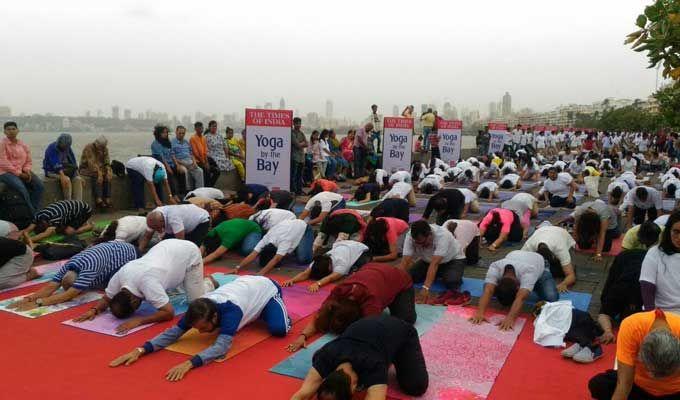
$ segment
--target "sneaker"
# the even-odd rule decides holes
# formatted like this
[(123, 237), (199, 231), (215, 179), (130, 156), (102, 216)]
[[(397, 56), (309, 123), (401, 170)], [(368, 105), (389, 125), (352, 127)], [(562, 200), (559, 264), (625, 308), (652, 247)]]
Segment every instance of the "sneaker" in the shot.
[(603, 351), (601, 346), (597, 346), (594, 351), (587, 347), (581, 348), (583, 349), (573, 356), (573, 361), (580, 363), (591, 363), (603, 356)]
[(470, 303), (471, 299), (471, 295), (469, 291), (465, 291), (462, 293), (457, 293), (457, 295), (445, 301), (446, 306), (447, 305), (458, 306), (464, 306)]
[(578, 343), (574, 343), (573, 345), (566, 349), (561, 352), (562, 357), (568, 358), (572, 358), (583, 349)]

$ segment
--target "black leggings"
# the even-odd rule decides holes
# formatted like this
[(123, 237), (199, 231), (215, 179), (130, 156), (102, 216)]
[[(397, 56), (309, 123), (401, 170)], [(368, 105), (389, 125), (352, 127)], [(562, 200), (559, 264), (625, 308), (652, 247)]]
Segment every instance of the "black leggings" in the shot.
[(475, 265), (478, 263), (479, 259), (480, 236), (476, 236), (468, 245), (465, 250), (466, 261), (467, 265)]
[[(447, 290), (455, 291), (461, 286), (465, 264), (465, 260), (452, 260), (448, 262), (440, 264), (437, 270), (436, 278), (441, 278)], [(426, 277), (428, 269), (430, 263), (424, 260), (419, 260), (409, 271), (409, 272), (414, 283), (420, 283), (424, 281)]]
[(213, 187), (218, 179), (220, 174), (220, 171), (218, 166), (214, 159), (210, 157), (207, 157), (208, 164), (208, 168), (203, 168), (204, 178), (204, 182), (206, 187)]
[[(200, 224), (195, 227), (195, 229), (190, 232), (185, 232), (185, 240), (191, 241), (195, 244), (200, 247), (202, 245), (203, 241), (210, 229), (210, 221), (207, 221)], [(173, 234), (166, 234), (163, 239), (173, 238), (176, 236)]]
[(415, 291), (413, 286), (398, 293), (392, 302), (388, 307), (391, 316), (398, 318), (411, 324), (415, 324), (417, 317), (415, 306)]
[(645, 222), (645, 216), (648, 220), (652, 221), (656, 219), (658, 215), (658, 210), (654, 207), (649, 208), (645, 210), (634, 206), (633, 211), (633, 220), (634, 224), (641, 224)]
[[(614, 370), (610, 370), (599, 374), (590, 379), (588, 386), (592, 397), (597, 400), (607, 400), (611, 399), (617, 384), (617, 372)], [(662, 396), (653, 396), (634, 384), (633, 385), (627, 400), (675, 400), (680, 399), (680, 393)]]
[(429, 384), (429, 378), (424, 357), (420, 343), (418, 333), (413, 326), (408, 330), (407, 339), (395, 355), (393, 362), (396, 372), (397, 381), (402, 392), (410, 396), (420, 396), (426, 392)]

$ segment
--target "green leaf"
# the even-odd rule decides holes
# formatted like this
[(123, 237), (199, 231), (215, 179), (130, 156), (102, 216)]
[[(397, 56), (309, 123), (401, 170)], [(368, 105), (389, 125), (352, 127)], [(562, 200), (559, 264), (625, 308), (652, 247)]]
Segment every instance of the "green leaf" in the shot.
[(650, 20), (654, 21), (658, 18), (659, 14), (657, 7), (655, 5), (651, 5), (646, 7), (644, 11), (644, 15)]
[(647, 18), (645, 15), (641, 14), (637, 17), (636, 24), (637, 26), (641, 28), (644, 28), (647, 22)]

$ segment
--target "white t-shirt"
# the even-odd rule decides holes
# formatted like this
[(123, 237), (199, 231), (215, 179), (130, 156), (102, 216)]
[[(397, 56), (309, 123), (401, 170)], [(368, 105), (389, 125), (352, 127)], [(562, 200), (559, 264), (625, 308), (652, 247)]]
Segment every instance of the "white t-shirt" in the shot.
[(321, 208), (321, 212), (330, 212), (333, 206), (343, 200), (343, 195), (333, 192), (320, 192), (309, 199), (305, 206), (305, 210), (310, 210), (314, 207), (316, 202), (320, 202)]
[(161, 168), (165, 171), (164, 165), (159, 161), (152, 157), (144, 156), (131, 158), (124, 166), (139, 173), (149, 182), (153, 182), (154, 171), (157, 166)]
[(471, 180), (474, 182), (478, 182), (479, 181), (480, 169), (474, 166), (469, 166), (462, 170), (462, 172), (461, 177), (465, 177), (467, 179), (466, 171), (471, 171), (472, 176)]
[(630, 160), (623, 158), (621, 161), (621, 167), (623, 171), (635, 172), (635, 168), (637, 167), (637, 161), (636, 159), (631, 157)]
[(397, 182), (405, 182), (410, 183), (411, 181), (411, 174), (407, 171), (395, 171), (390, 177), (388, 182), (391, 184)]
[(540, 243), (545, 243), (548, 247), (559, 260), (562, 266), (565, 266), (571, 263), (570, 249), (575, 247), (575, 241), (568, 231), (563, 228), (555, 226), (545, 226), (537, 229), (528, 239), (521, 250), (525, 251), (534, 252), (537, 250)]
[(446, 263), (452, 260), (465, 258), (464, 249), (458, 241), (454, 238), (453, 234), (443, 227), (435, 224), (430, 224), (433, 236), (432, 246), (426, 248), (416, 245), (411, 235), (411, 230), (406, 235), (403, 250), (403, 256), (410, 256), (414, 259), (421, 259), (429, 263), (433, 256), (442, 256), (442, 263)]
[(370, 249), (365, 245), (363, 243), (351, 240), (343, 240), (341, 241), (336, 241), (333, 245), (331, 250), (326, 253), (332, 259), (332, 271), (343, 275), (347, 275), (354, 264), (364, 252)]
[(501, 203), (501, 208), (508, 209), (513, 211), (521, 218), (528, 211), (533, 209), (534, 205), (538, 200), (532, 195), (528, 193), (518, 193), (508, 200)]
[(143, 298), (158, 309), (169, 303), (169, 298), (166, 291), (177, 288), (183, 284), (187, 272), (193, 268), (202, 267), (202, 257), (199, 249), (193, 242), (177, 239), (166, 239), (154, 246), (142, 257), (126, 264), (111, 278), (105, 291), (107, 297), (111, 298), (123, 288), (128, 289), (133, 295)]
[(667, 190), (670, 185), (674, 185), (676, 190), (674, 196), (676, 199), (680, 199), (680, 180), (673, 178), (674, 179), (669, 179), (664, 182), (663, 184), (663, 188), (664, 192)]
[(259, 253), (267, 244), (273, 244), (277, 249), (276, 254), (284, 256), (295, 251), (306, 231), (308, 226), (306, 222), (302, 220), (297, 219), (293, 220), (287, 220), (279, 223), (269, 230), (261, 240), (257, 244), (253, 250)]
[[(209, 222), (210, 218), (208, 211), (192, 204), (184, 204), (180, 205), (171, 205), (158, 207), (152, 211), (158, 211), (163, 215), (165, 222), (165, 233), (174, 234), (184, 231), (185, 233), (192, 232), (196, 227), (202, 223)], [(149, 227), (147, 230), (151, 230)]]
[(450, 178), (454, 178), (456, 177), (462, 173), (462, 170), (458, 167), (450, 167), (452, 168), (448, 168), (446, 172), (447, 174)]
[(553, 163), (553, 167), (558, 167), (563, 171), (564, 171), (567, 165), (564, 161), (560, 160), (558, 160)]
[(239, 331), (244, 326), (259, 318), (263, 310), (270, 300), (277, 295), (278, 289), (268, 277), (248, 275), (250, 276), (240, 276), (233, 281), (221, 286), (214, 291), (208, 293), (201, 297), (210, 299), (219, 304), (230, 302), (239, 307), (243, 314), (238, 327)]
[(458, 188), (459, 191), (464, 195), (465, 199), (465, 204), (469, 204), (473, 202), (475, 200), (477, 200), (477, 196), (474, 192), (469, 189), (465, 188)]
[(622, 209), (623, 208), (633, 205), (641, 209), (646, 210), (650, 208), (654, 207), (658, 210), (663, 210), (663, 200), (661, 195), (659, 191), (652, 187), (644, 186), (647, 191), (648, 195), (647, 201), (643, 202), (637, 197), (636, 192), (638, 188), (629, 191), (624, 198), (622, 205)]
[(473, 240), (480, 235), (480, 231), (478, 225), (474, 221), (466, 220), (452, 219), (444, 222), (443, 227), (448, 230), (449, 224), (456, 223), (457, 225), (454, 233), (454, 237), (460, 244), (463, 249), (466, 249)]
[(469, 162), (467, 161), (463, 161), (458, 163), (457, 162), (456, 167), (457, 167), (461, 169), (463, 171), (467, 168), (471, 167), (473, 165)]
[(540, 135), (540, 134), (535, 137), (535, 147), (538, 149), (545, 149), (546, 145), (546, 138), (544, 135)]
[(408, 195), (413, 189), (412, 185), (408, 183), (404, 182), (396, 182), (392, 187), (383, 197), (384, 200), (389, 198), (396, 197), (403, 199), (407, 199)]
[(511, 161), (507, 161), (506, 163), (505, 161), (501, 169), (503, 171), (504, 171), (509, 168), (512, 172), (516, 172), (517, 170), (517, 165), (513, 162)]
[(516, 250), (507, 254), (506, 258), (491, 263), (486, 275), (485, 282), (497, 285), (502, 278), (506, 265), (512, 265), (519, 280), (521, 289), (532, 291), (537, 281), (543, 275), (545, 268), (544, 258), (540, 254), (533, 252), (529, 252), (521, 250)]
[(520, 179), (520, 176), (516, 174), (510, 174), (505, 175), (501, 178), (500, 182), (500, 186), (503, 186), (503, 182), (507, 181), (511, 182), (513, 187), (517, 187), (516, 186)]
[(440, 175), (436, 174), (430, 174), (425, 177), (425, 178), (421, 180), (418, 186), (421, 190), (425, 188), (426, 185), (433, 185), (436, 189), (437, 190), (441, 189), (443, 185), (443, 179)]
[(384, 178), (388, 176), (388, 172), (386, 170), (382, 169), (377, 169), (375, 170), (376, 176), (376, 182), (381, 185), (385, 184), (384, 183)]
[(607, 189), (607, 193), (611, 193), (616, 187), (620, 187), (622, 190), (623, 194), (625, 194), (629, 191), (629, 187), (627, 183), (622, 181), (616, 180), (609, 184)]
[(129, 243), (133, 242), (140, 239), (145, 234), (147, 230), (146, 218), (142, 216), (126, 216), (117, 220), (118, 223), (115, 234), (115, 240), (123, 241)]
[(650, 248), (647, 252), (642, 264), (640, 276), (640, 281), (645, 281), (656, 285), (655, 302), (655, 306), (665, 311), (680, 313), (680, 267), (680, 253), (676, 253), (672, 255), (668, 255), (661, 251), (657, 245)]
[(488, 188), (491, 193), (494, 193), (497, 189), (498, 191), (498, 186), (495, 182), (491, 181), (486, 181), (488, 182), (484, 182), (479, 185), (476, 191), (478, 195), (480, 193), (482, 189), (487, 188)]
[(264, 231), (270, 230), (270, 229), (283, 221), (291, 220), (295, 220), (297, 218), (295, 214), (289, 210), (279, 209), (267, 209), (258, 212), (249, 217), (250, 220), (254, 221), (260, 225)]
[(12, 223), (7, 221), (1, 220), (0, 221), (0, 237), (7, 237), (10, 233), (18, 231), (18, 229), (15, 224)]
[(626, 183), (630, 189), (631, 189), (637, 186), (636, 178), (635, 174), (631, 172), (624, 172), (615, 180), (620, 181)]
[(184, 199), (186, 200), (193, 195), (195, 197), (206, 198), (215, 200), (220, 199), (224, 199), (225, 197), (223, 192), (219, 189), (211, 187), (200, 187), (202, 188), (197, 188), (192, 191), (188, 192)]
[(557, 174), (557, 178), (555, 180), (547, 179), (544, 181), (543, 186), (538, 193), (545, 193), (546, 191), (550, 193), (554, 196), (564, 198), (568, 197), (570, 190), (570, 184), (572, 183), (573, 179), (571, 175), (567, 173), (562, 172)]

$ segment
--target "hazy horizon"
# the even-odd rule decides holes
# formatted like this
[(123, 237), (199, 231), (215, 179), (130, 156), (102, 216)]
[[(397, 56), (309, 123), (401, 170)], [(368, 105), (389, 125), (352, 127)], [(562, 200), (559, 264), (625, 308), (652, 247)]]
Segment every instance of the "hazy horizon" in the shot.
[(373, 102), (379, 105), (383, 114), (391, 114), (393, 105), (415, 104), (417, 112), (423, 102), (441, 105), (447, 100), (457, 107), (475, 109), (485, 116), (490, 101), (498, 102), (506, 91), (511, 93), (514, 111), (528, 107), (543, 112), (565, 103), (589, 104), (607, 97), (644, 99), (655, 90), (656, 71), (646, 69), (646, 57), (623, 45), (625, 35), (635, 30), (634, 20), (649, 1), (623, 0), (555, 2), (503, 1), (433, 3), (427, 8), (412, 2), (366, 3), (351, 1), (335, 4), (308, 1), (239, 3), (123, 1), (103, 4), (71, 0), (56, 2), (27, 0), (6, 6), (0, 36), (6, 58), (0, 80), (0, 105), (10, 106), (14, 114), (50, 113), (76, 116), (99, 109), (109, 116), (113, 105), (132, 110), (134, 116), (148, 109), (180, 116), (198, 111), (220, 115), (271, 102), (276, 109), (282, 96), (290, 108), (324, 115), (326, 100), (334, 101), (334, 117), (364, 118)]

